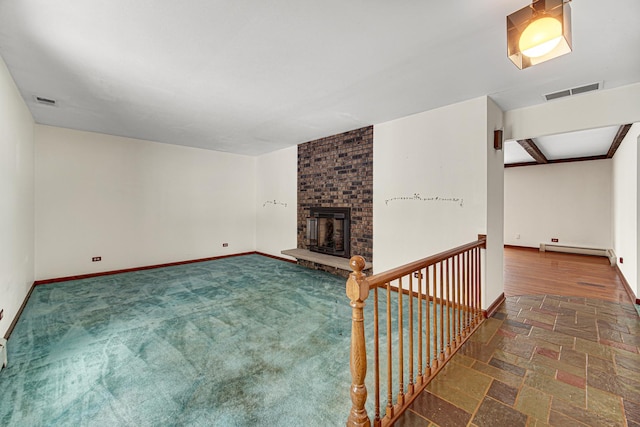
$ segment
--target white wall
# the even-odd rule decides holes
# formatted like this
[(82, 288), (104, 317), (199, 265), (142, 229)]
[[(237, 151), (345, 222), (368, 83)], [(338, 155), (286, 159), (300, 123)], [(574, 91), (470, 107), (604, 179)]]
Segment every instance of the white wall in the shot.
[[(478, 234), (486, 233), (487, 176), (486, 171), (486, 97), (472, 100), (417, 114), (374, 126), (374, 171), (373, 186), (374, 200), (373, 207), (374, 229), (374, 269), (378, 273), (477, 239)], [(456, 198), (460, 201), (447, 201)]]
[(560, 244), (599, 248), (612, 248), (611, 223), (611, 183), (612, 159), (507, 168), (504, 169), (505, 207), (505, 244), (530, 247), (539, 247), (540, 243), (551, 243), (551, 238), (558, 238)]
[(502, 175), (503, 161), (502, 152), (493, 150), (493, 131), (502, 127), (502, 111), (486, 96), (374, 126), (374, 268), (377, 273), (477, 239), (478, 234), (487, 234), (488, 238), (484, 274), (483, 305), (486, 309), (503, 291), (502, 256), (503, 249), (502, 226)]
[(286, 249), (296, 248), (297, 240), (297, 147), (295, 146), (257, 157), (257, 186), (256, 207), (257, 211), (256, 232), (256, 250), (260, 252), (294, 260), (296, 259), (280, 254), (281, 250)]
[(0, 57), (0, 278), (0, 310), (4, 310), (3, 318), (0, 322), (0, 337), (4, 336), (16, 315), (34, 280), (34, 121), (3, 61)]
[[(35, 132), (36, 150), (36, 280), (202, 258), (255, 250), (256, 198), (255, 158), (251, 157), (38, 125)], [(102, 262), (91, 263), (92, 256), (102, 256)], [(230, 243), (226, 249), (222, 243)]]
[(640, 151), (638, 147), (640, 136), (640, 123), (634, 123), (613, 158), (612, 187), (613, 235), (613, 247), (618, 259), (622, 257), (625, 262), (618, 266), (638, 298), (640, 290), (638, 283), (638, 269), (640, 252), (638, 230), (638, 216), (640, 197), (638, 193), (640, 191), (638, 167), (640, 160)]

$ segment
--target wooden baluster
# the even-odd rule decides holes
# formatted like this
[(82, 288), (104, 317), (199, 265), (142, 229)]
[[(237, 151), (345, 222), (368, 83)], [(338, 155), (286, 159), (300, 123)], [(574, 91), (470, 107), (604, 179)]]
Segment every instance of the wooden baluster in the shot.
[(482, 283), (481, 254), (481, 249), (477, 247), (477, 253), (478, 283), (477, 288), (478, 292), (477, 293), (478, 297), (477, 301), (478, 313), (478, 317), (479, 323), (482, 318), (482, 296), (481, 287)]
[(365, 408), (367, 393), (365, 382), (367, 367), (363, 309), (369, 292), (369, 286), (362, 272), (365, 266), (365, 260), (360, 256), (355, 256), (350, 259), (350, 266), (353, 271), (349, 276), (346, 285), (346, 292), (352, 308), (352, 325), (350, 359), (350, 368), (352, 380), (350, 392), (352, 405), (346, 424), (349, 427), (370, 427), (370, 421)]
[(418, 375), (417, 373), (418, 384), (422, 384), (423, 380), (423, 367), (422, 326), (423, 319), (422, 300), (422, 270), (419, 270), (418, 275), (418, 318), (419, 316), (418, 325)]
[(456, 258), (457, 262), (457, 307), (458, 309), (456, 317), (458, 321), (457, 340), (458, 347), (462, 341), (464, 328), (463, 323), (462, 299), (463, 301), (462, 292), (462, 265), (463, 255), (459, 254)]
[(473, 276), (473, 325), (476, 326), (478, 325), (480, 319), (478, 319), (478, 283), (480, 283), (480, 278), (478, 275), (478, 255), (481, 251), (477, 248), (473, 248), (473, 271), (474, 269)]
[(413, 290), (413, 275), (409, 273), (409, 341), (409, 375), (408, 394), (412, 396), (414, 389), (414, 345), (413, 310), (413, 301), (414, 297)]
[(404, 357), (403, 352), (403, 297), (402, 278), (399, 278), (398, 303), (398, 332), (399, 336), (398, 343), (398, 367), (399, 371), (398, 375), (399, 385), (399, 389), (397, 398), (397, 402), (400, 406), (404, 404), (404, 386), (403, 379), (404, 381), (403, 370)]
[(375, 407), (374, 426), (379, 426), (381, 422), (380, 415), (380, 368), (379, 345), (380, 345), (379, 338), (379, 324), (378, 291), (377, 285), (374, 289), (374, 357), (375, 379)]
[(439, 323), (440, 327), (439, 331), (440, 339), (440, 356), (439, 356), (441, 363), (445, 358), (444, 332), (444, 324), (443, 319), (445, 306), (444, 301), (444, 266), (443, 262), (440, 262), (440, 276), (439, 274), (440, 282), (440, 287), (439, 300), (440, 310)]
[(438, 302), (437, 297), (437, 280), (436, 276), (437, 272), (437, 264), (433, 264), (433, 297), (433, 322), (434, 322), (432, 334), (433, 338), (433, 357), (432, 368), (434, 369), (438, 367), (438, 349), (437, 345), (438, 341), (438, 323), (437, 308)]
[(387, 368), (388, 374), (387, 397), (386, 416), (391, 418), (394, 414), (393, 401), (393, 392), (392, 369), (392, 345), (391, 310), (391, 289), (390, 282), (386, 282), (387, 298)]
[(471, 328), (471, 292), (470, 261), (470, 250), (465, 252), (466, 263), (465, 267), (466, 271), (465, 277), (466, 295), (465, 309), (466, 311), (466, 325), (467, 333), (469, 333)]
[(446, 339), (446, 350), (445, 355), (448, 357), (451, 353), (451, 332), (452, 320), (450, 310), (450, 298), (451, 300), (450, 291), (451, 282), (450, 279), (450, 270), (449, 257), (445, 261), (446, 276), (445, 285), (446, 301), (445, 299), (446, 313), (447, 324)]
[(476, 296), (475, 288), (476, 280), (476, 263), (475, 248), (471, 250), (470, 257), (471, 270), (470, 283), (470, 291), (471, 299), (470, 303), (471, 313), (471, 327), (473, 328), (476, 323), (476, 304), (475, 306)]
[(425, 336), (426, 346), (426, 360), (425, 377), (429, 377), (431, 374), (431, 355), (430, 351), (431, 333), (430, 319), (431, 315), (430, 313), (429, 280), (429, 267), (425, 267), (425, 300), (426, 316), (425, 314), (426, 322)]
[(462, 254), (462, 264), (461, 268), (462, 272), (462, 281), (461, 285), (462, 289), (462, 332), (464, 338), (467, 334), (467, 292), (466, 285), (467, 287), (466, 280), (466, 260), (467, 260), (466, 256), (466, 252)]
[(452, 308), (452, 336), (453, 334), (452, 343), (452, 348), (456, 348), (459, 342), (458, 331), (458, 320), (457, 297), (457, 256), (453, 256), (451, 260), (451, 268), (452, 280), (451, 284), (452, 288), (452, 300), (451, 304)]

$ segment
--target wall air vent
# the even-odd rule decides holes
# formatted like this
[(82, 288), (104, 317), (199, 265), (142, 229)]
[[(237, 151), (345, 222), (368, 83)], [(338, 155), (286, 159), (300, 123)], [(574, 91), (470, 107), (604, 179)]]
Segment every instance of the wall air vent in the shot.
[(602, 82), (598, 82), (586, 85), (569, 89), (567, 89), (552, 93), (544, 95), (545, 99), (548, 101), (569, 96), (576, 95), (596, 90), (599, 90), (602, 86)]
[(43, 105), (52, 106), (57, 106), (57, 104), (56, 100), (39, 96), (34, 95), (34, 100), (38, 103)]

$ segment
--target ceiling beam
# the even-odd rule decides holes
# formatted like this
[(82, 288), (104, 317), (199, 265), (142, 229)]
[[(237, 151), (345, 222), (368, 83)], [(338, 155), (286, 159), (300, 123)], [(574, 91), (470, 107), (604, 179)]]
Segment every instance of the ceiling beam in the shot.
[(619, 147), (632, 125), (630, 124), (624, 124), (626, 125), (621, 125), (617, 133), (612, 142), (607, 154), (607, 158), (612, 158)]
[[(588, 156), (582, 157), (578, 157), (562, 159), (556, 159), (548, 160), (547, 164), (553, 164), (584, 161), (602, 160), (607, 159), (607, 156), (603, 154), (603, 155)], [(504, 168), (527, 166), (531, 166), (538, 165), (541, 163), (533, 162), (520, 162), (516, 163), (504, 164)]]
[(526, 139), (524, 140), (516, 140), (527, 152), (536, 162), (538, 164), (546, 164), (549, 162), (545, 156), (540, 150), (537, 146), (532, 139)]

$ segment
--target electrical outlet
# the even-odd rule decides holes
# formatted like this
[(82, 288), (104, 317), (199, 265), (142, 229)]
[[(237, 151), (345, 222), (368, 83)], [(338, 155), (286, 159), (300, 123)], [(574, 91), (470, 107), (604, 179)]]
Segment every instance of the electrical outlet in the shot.
[(515, 234), (515, 239), (520, 239), (520, 234)]
[(230, 245), (227, 243), (223, 243), (222, 245), (223, 247), (227, 247)]
[(623, 264), (624, 260), (623, 262), (623, 257), (620, 257), (619, 260), (620, 264)]
[(92, 257), (92, 262), (97, 262), (101, 261), (101, 257), (99, 256), (97, 257)]
[(558, 238), (552, 238), (551, 241), (552, 242), (556, 243), (560, 241), (559, 240)]

